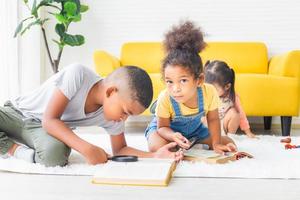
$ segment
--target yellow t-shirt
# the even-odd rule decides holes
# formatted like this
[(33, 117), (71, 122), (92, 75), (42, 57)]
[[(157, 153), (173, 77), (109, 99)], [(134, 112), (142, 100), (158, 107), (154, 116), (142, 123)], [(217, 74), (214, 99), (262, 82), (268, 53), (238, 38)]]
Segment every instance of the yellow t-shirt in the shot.
[[(155, 111), (157, 117), (174, 119), (175, 113), (172, 104), (170, 100), (170, 96), (167, 90), (168, 89), (164, 89), (160, 94), (158, 98), (156, 110), (156, 113)], [(205, 114), (206, 115), (208, 111), (211, 111), (219, 108), (220, 102), (217, 92), (214, 86), (210, 84), (205, 83), (200, 87), (202, 88), (204, 108)], [(190, 108), (181, 103), (179, 103), (180, 110), (182, 115), (188, 115), (195, 114), (199, 112), (199, 108)]]

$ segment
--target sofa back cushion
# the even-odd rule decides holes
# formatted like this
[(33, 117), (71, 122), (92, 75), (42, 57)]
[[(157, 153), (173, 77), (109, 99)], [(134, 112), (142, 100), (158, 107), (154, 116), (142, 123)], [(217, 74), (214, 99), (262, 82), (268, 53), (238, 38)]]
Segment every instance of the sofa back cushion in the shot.
[(122, 47), (121, 54), (120, 62), (121, 60), (121, 66), (129, 65), (133, 65), (138, 66), (144, 69), (149, 73), (159, 73), (160, 71), (162, 60), (164, 55), (162, 46), (160, 42), (133, 42), (129, 43), (125, 43)]
[[(257, 42), (208, 42), (207, 47), (200, 54), (203, 61), (203, 66), (207, 60), (221, 60), (226, 61), (228, 65), (234, 69), (236, 73), (259, 73), (264, 74), (268, 72), (268, 60), (267, 49), (265, 44)], [(120, 62), (121, 60), (121, 66), (130, 65), (135, 65), (140, 67), (144, 69), (149, 73), (159, 73), (164, 55), (162, 44), (159, 42), (129, 42), (131, 43), (126, 43), (122, 46), (121, 55)]]
[(264, 74), (268, 72), (268, 58), (267, 49), (264, 43), (254, 42), (208, 42), (208, 44), (204, 51), (200, 53), (203, 62), (203, 66), (207, 60), (221, 60), (225, 61), (228, 65), (234, 69), (236, 73), (257, 73)]

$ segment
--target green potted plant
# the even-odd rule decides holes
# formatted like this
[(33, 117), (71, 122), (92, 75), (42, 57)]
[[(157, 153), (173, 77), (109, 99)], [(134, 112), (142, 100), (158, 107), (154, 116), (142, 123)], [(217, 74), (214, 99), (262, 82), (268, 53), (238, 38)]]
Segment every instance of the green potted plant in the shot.
[[(73, 46), (79, 46), (85, 43), (85, 37), (79, 34), (73, 35), (68, 33), (68, 28), (72, 22), (77, 22), (81, 21), (81, 13), (85, 12), (89, 9), (87, 5), (82, 5), (79, 0), (42, 0), (38, 2), (34, 0), (30, 6), (28, 0), (23, 0), (24, 3), (29, 10), (31, 14), (20, 22), (17, 27), (15, 31), (14, 37), (17, 37), (18, 35), (22, 35), (33, 26), (36, 25), (40, 26), (45, 45), (46, 51), (54, 73), (58, 72), (58, 68), (63, 50), (66, 45)], [(45, 29), (45, 23), (51, 18), (45, 17), (41, 17), (40, 12), (41, 8), (52, 7), (51, 13), (49, 10), (48, 13), (54, 17), (56, 21), (55, 30), (58, 36), (58, 39), (52, 39), (53, 42), (57, 44), (58, 48), (57, 58), (53, 57), (51, 52), (50, 52), (47, 35)]]

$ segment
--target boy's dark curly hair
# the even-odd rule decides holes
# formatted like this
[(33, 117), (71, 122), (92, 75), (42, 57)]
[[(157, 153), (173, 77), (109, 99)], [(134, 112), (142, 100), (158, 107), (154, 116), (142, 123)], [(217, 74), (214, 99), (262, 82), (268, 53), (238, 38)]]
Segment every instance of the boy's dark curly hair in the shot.
[(164, 49), (167, 54), (163, 61), (162, 66), (162, 73), (164, 73), (166, 66), (171, 65), (178, 65), (187, 68), (196, 79), (203, 71), (203, 66), (201, 58), (198, 54), (205, 48), (206, 44), (203, 39), (203, 34), (200, 27), (196, 27), (194, 23), (190, 21), (184, 21), (177, 26), (173, 26), (172, 29), (165, 34), (165, 39), (163, 42)]
[(144, 108), (148, 108), (149, 106), (152, 101), (153, 95), (153, 89), (152, 82), (150, 78), (150, 77), (146, 71), (138, 67), (134, 66), (127, 66), (123, 67), (125, 68), (129, 78), (128, 82), (130, 91), (132, 92), (132, 98), (138, 101)]

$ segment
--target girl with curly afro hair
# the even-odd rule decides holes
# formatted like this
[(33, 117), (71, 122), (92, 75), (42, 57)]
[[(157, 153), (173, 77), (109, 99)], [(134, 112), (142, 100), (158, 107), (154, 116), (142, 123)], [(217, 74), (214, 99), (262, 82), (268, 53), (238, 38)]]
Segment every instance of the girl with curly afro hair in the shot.
[[(204, 78), (202, 61), (199, 53), (205, 48), (206, 44), (203, 38), (203, 34), (200, 28), (190, 21), (185, 21), (171, 28), (166, 34), (163, 44), (166, 55), (162, 63), (162, 73), (163, 79), (166, 85), (166, 89), (160, 93), (157, 101), (152, 106), (153, 111), (155, 106), (155, 116), (146, 129), (145, 134), (148, 141), (148, 146), (150, 151), (154, 152), (164, 145), (171, 142), (176, 142), (180, 149), (189, 149), (191, 145), (191, 141), (204, 144), (211, 149), (214, 149), (216, 152), (223, 153), (227, 151), (236, 151), (236, 147), (233, 141), (228, 136), (221, 136), (219, 114), (218, 116), (219, 98), (216, 89), (212, 85), (204, 83)], [(201, 121), (206, 116), (208, 127)]]

